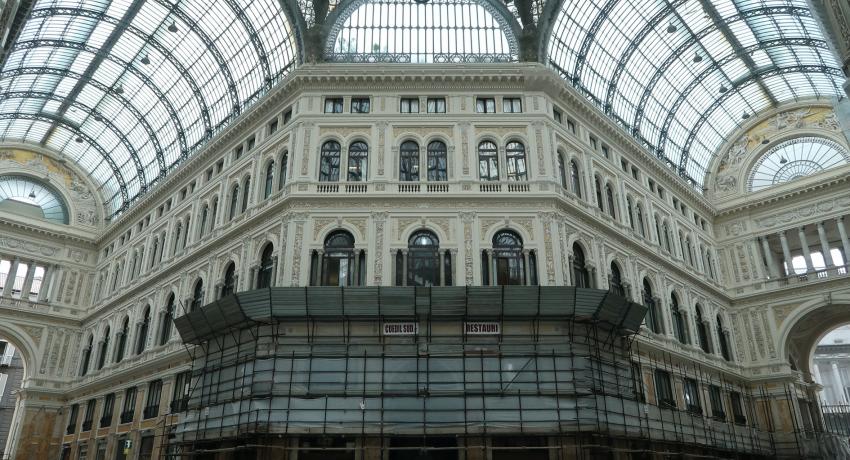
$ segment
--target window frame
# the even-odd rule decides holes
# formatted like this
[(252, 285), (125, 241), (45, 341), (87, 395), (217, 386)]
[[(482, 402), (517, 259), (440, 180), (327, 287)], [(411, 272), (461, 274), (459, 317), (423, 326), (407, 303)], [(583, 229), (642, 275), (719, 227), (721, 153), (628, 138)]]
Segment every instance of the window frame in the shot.
[(352, 97), (349, 105), (351, 114), (367, 114), (371, 113), (371, 98), (367, 96), (360, 96), (356, 97)]
[(475, 113), (492, 114), (496, 113), (496, 101), (495, 97), (476, 97), (475, 104)]
[(324, 114), (339, 114), (343, 113), (344, 107), (344, 97), (339, 97), (334, 96), (332, 97), (325, 97), (324, 102)]
[(399, 113), (406, 114), (416, 114), (420, 113), (420, 101), (418, 97), (402, 97), (399, 101)]
[[(444, 97), (428, 97), (426, 100), (426, 113), (447, 113), (447, 99)], [(442, 103), (442, 110), (439, 110), (440, 106), (440, 103)], [(433, 102), (434, 110), (431, 111)]]

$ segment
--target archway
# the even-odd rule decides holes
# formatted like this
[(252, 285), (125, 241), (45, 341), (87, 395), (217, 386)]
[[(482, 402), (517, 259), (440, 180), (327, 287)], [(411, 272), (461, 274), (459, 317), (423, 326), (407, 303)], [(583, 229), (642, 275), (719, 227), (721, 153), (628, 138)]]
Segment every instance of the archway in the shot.
[(839, 298), (830, 299), (820, 299), (801, 305), (784, 321), (780, 328), (779, 343), (783, 356), (792, 368), (798, 370), (805, 382), (815, 382), (812, 361), (817, 345), (825, 335), (837, 327), (846, 324), (850, 324), (850, 299)]
[(31, 350), (27, 350), (27, 341), (22, 338), (14, 326), (3, 324), (0, 328), (0, 410), (0, 453), (0, 458), (16, 458), (16, 452), (22, 426), (22, 398), (20, 398), (20, 391), (28, 386), (30, 374), (34, 368)]

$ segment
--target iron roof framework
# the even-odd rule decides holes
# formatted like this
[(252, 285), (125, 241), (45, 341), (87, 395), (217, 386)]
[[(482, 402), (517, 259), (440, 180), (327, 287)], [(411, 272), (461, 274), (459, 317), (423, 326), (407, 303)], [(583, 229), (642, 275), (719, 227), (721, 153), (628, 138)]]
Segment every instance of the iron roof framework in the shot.
[(813, 98), (828, 99), (841, 96), (842, 71), (805, 0), (651, 0), (576, 0), (561, 3), (550, 34), (546, 34), (548, 61), (560, 74), (645, 146), (697, 188), (702, 188), (711, 164), (724, 142), (749, 116), (790, 101)]
[(108, 216), (122, 211), (272, 87), (291, 70), (298, 59), (295, 34), (281, 3), (276, 0), (229, 0), (218, 2), (183, 0), (173, 3), (167, 0), (37, 0), (0, 72), (0, 139), (43, 145), (61, 153), (91, 173), (104, 199)]

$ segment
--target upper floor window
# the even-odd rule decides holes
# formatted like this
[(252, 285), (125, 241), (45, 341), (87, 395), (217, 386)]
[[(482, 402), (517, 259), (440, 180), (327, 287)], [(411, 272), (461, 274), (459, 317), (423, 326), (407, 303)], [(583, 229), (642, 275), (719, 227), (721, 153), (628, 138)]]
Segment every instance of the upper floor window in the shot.
[(562, 188), (566, 189), (568, 186), (567, 181), (566, 170), (563, 153), (558, 152), (557, 156), (558, 172), (559, 177)]
[(263, 198), (268, 199), (273, 192), (274, 186), (275, 163), (272, 159), (267, 165), (265, 173), (265, 177), (263, 193)]
[(716, 318), (717, 336), (718, 334), (719, 345), (721, 356), (727, 361), (732, 361), (728, 340), (728, 332), (724, 330), (721, 317), (718, 313)]
[(230, 262), (225, 270), (222, 286), (221, 293), (221, 298), (231, 294), (235, 292), (236, 286), (236, 270), (235, 263)]
[(92, 352), (93, 344), (93, 335), (89, 334), (88, 344), (83, 351), (82, 362), (81, 366), (80, 375), (83, 376), (87, 375), (90, 365), (90, 361)]
[(351, 182), (367, 181), (368, 159), (368, 146), (365, 142), (359, 141), (355, 141), (350, 144), (348, 151), (348, 165), (347, 180)]
[(288, 163), (288, 152), (284, 151), (281, 156), (280, 163), (280, 168), (278, 182), (278, 189), (282, 191), (286, 183)]
[(567, 120), (567, 127), (570, 132), (574, 135), (578, 134), (577, 133), (576, 122), (569, 118)]
[(351, 99), (350, 109), (350, 113), (370, 113), (370, 99), (367, 97), (355, 97)]
[(143, 413), (143, 418), (147, 419), (155, 417), (159, 415), (159, 409), (161, 401), (162, 384), (162, 380), (157, 379), (149, 383), (145, 407)]
[(507, 175), (508, 181), (526, 181), (528, 178), (526, 164), (526, 153), (524, 144), (517, 141), (510, 141), (506, 147)]
[(21, 175), (1, 175), (0, 180), (0, 212), (7, 212), (28, 217), (33, 217), (63, 224), (69, 224), (69, 215), (67, 205), (59, 192), (51, 186), (40, 181)]
[(249, 203), (249, 199), (251, 194), (250, 192), (251, 178), (249, 175), (244, 182), (244, 189), (242, 197), (242, 203), (241, 212), (244, 213), (247, 209)]
[(562, 123), (563, 118), (562, 113), (559, 109), (555, 108), (553, 108), (553, 116), (554, 120), (558, 123)]
[(335, 182), (339, 180), (340, 156), (341, 148), (339, 143), (335, 141), (327, 141), (322, 145), (320, 158), (319, 181), (330, 182)]
[(311, 275), (313, 285), (332, 286), (351, 286), (362, 284), (362, 274), (365, 268), (365, 258), (362, 253), (355, 254), (354, 239), (350, 232), (340, 230), (332, 233), (326, 238), (321, 252), (313, 251)]
[(400, 149), (399, 178), (400, 181), (419, 181), (419, 145), (413, 141), (406, 141), (401, 144)]
[(268, 243), (265, 247), (260, 258), (260, 264), (257, 273), (257, 288), (260, 289), (270, 287), (272, 283), (273, 272), (274, 268), (274, 262), (272, 254), (274, 249), (272, 244)]
[(427, 113), (446, 113), (446, 99), (442, 97), (427, 98)]
[[(494, 285), (536, 285), (536, 274), (531, 269), (528, 265), (537, 265), (531, 261), (533, 253), (524, 252), (522, 239), (515, 232), (508, 230), (501, 230), (494, 235), (492, 243), (493, 248), (492, 252), (494, 279)], [(526, 264), (526, 254), (530, 258)]]
[(594, 176), (594, 184), (595, 192), (596, 196), (597, 206), (600, 211), (604, 211), (603, 199), (601, 182), (599, 176)]
[(203, 306), (205, 293), (204, 292), (203, 280), (199, 278), (194, 285), (192, 297), (190, 307), (190, 311), (194, 311), (199, 309)]
[(498, 158), (498, 149), (495, 143), (488, 141), (483, 141), (478, 145), (479, 168), (479, 176), (482, 181), (499, 181)]
[(671, 313), (675, 336), (678, 341), (684, 344), (688, 343), (683, 315), (680, 309), (678, 297), (675, 293), (671, 293)]
[(231, 195), (229, 215), (229, 219), (231, 220), (235, 217), (238, 210), (239, 186), (238, 184), (234, 184), (231, 191)]
[(517, 97), (504, 97), (503, 100), (503, 113), (522, 113), (522, 102), (521, 98)]
[(708, 328), (705, 320), (702, 314), (702, 309), (700, 305), (696, 305), (695, 310), (695, 320), (699, 345), (702, 350), (707, 353), (710, 353), (710, 346), (708, 336)]
[(330, 97), (325, 99), (324, 108), (324, 113), (343, 113), (343, 97)]
[(440, 141), (433, 141), (428, 144), (427, 158), (428, 176), (428, 181), (447, 181), (447, 149), (446, 144)]
[(581, 179), (578, 166), (575, 160), (570, 160), (570, 180), (572, 192), (579, 198), (582, 198)]
[(117, 346), (115, 352), (114, 362), (118, 363), (122, 361), (124, 357), (126, 349), (127, 342), (129, 334), (129, 317), (125, 317), (122, 323), (121, 329), (118, 333), (116, 338), (117, 340)]
[(476, 99), (476, 113), (495, 113), (496, 111), (495, 98), (490, 98), (480, 97)]
[[(795, 180), (821, 171), (850, 163), (850, 152), (834, 141), (825, 138), (813, 137), (803, 137), (786, 140), (775, 146), (759, 157), (749, 174), (748, 181), (748, 191), (755, 191), (761, 190), (771, 186)], [(721, 172), (737, 167), (746, 152), (735, 151), (737, 146), (733, 146), (731, 151), (722, 161), (720, 167)], [(729, 188), (722, 183), (719, 177), (717, 184), (719, 188)]]
[(667, 371), (656, 369), (655, 374), (656, 397), (658, 406), (676, 408), (676, 403), (674, 397), (671, 375)]
[(146, 306), (143, 312), (142, 319), (141, 323), (138, 330), (138, 334), (136, 348), (136, 355), (141, 354), (145, 350), (147, 342), (147, 338), (150, 327), (150, 306)]
[(167, 299), (164, 311), (160, 331), (159, 345), (164, 345), (169, 341), (171, 334), (173, 324), (175, 303), (175, 297), (173, 293), (170, 293)]
[(608, 209), (608, 213), (612, 218), (616, 219), (616, 209), (615, 202), (614, 193), (610, 184), (606, 184), (605, 189), (607, 205)]
[(419, 113), (419, 98), (400, 98), (400, 113)]
[(575, 286), (581, 288), (591, 288), (589, 272), (586, 265), (586, 260), (584, 251), (578, 243), (574, 243), (573, 248), (572, 263), (574, 283)]
[(109, 347), (110, 335), (110, 327), (106, 326), (103, 336), (99, 346), (98, 358), (97, 369), (99, 370), (103, 368), (106, 363), (107, 353)]
[(643, 298), (643, 304), (647, 309), (645, 320), (646, 325), (649, 330), (656, 333), (661, 333), (659, 322), (659, 320), (656, 309), (656, 303), (652, 287), (648, 279), (643, 279), (643, 290), (642, 294)]
[(611, 272), (609, 282), (609, 288), (611, 292), (622, 297), (626, 297), (625, 288), (622, 278), (621, 272), (617, 263), (612, 261), (610, 267)]

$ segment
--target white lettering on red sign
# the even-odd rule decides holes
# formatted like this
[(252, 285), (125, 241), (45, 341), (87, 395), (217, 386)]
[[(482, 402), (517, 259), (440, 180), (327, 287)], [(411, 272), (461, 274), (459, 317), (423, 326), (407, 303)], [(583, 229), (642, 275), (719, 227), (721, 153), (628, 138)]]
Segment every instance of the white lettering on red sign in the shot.
[(395, 322), (391, 323), (384, 323), (382, 329), (383, 335), (417, 335), (419, 331), (419, 326), (417, 322)]
[(501, 334), (501, 326), (499, 322), (464, 322), (464, 333), (468, 335), (497, 335)]

